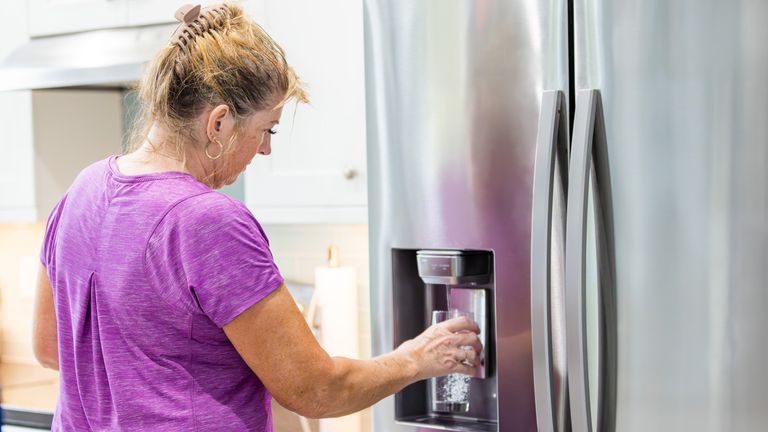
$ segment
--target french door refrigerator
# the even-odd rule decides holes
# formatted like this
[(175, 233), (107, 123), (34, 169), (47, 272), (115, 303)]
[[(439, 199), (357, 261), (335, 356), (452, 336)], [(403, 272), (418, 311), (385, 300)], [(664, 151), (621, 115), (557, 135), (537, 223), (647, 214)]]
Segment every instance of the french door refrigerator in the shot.
[(373, 354), (389, 352), (403, 339), (428, 325), (429, 308), (446, 305), (434, 299), (451, 290), (436, 291), (415, 261), (421, 255), (439, 253), (461, 257), (481, 253), (491, 257), (488, 316), (482, 318), (492, 329), (486, 349), (489, 381), (472, 380), (472, 410), (466, 413), (434, 412), (423, 399), (432, 397), (421, 384), (382, 401), (373, 410), (374, 432), (447, 430), (548, 431), (768, 431), (768, 91), (768, 1), (741, 0), (364, 0), (365, 15)]

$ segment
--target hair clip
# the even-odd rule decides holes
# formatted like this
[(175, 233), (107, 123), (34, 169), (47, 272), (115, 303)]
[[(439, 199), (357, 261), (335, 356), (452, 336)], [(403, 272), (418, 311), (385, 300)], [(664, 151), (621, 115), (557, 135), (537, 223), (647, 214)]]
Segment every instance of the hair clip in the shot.
[(180, 23), (170, 39), (170, 43), (179, 46), (182, 50), (186, 51), (194, 38), (210, 30), (214, 27), (216, 18), (225, 18), (225, 6), (221, 5), (209, 7), (201, 9), (201, 5), (192, 5), (186, 4), (178, 9), (175, 13), (175, 17)]

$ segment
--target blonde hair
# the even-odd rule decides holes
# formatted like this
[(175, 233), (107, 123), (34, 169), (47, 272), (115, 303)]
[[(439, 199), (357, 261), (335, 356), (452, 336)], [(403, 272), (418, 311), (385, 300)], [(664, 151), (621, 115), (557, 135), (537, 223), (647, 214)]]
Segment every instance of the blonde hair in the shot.
[(196, 141), (191, 124), (208, 107), (224, 104), (228, 106), (236, 121), (236, 131), (239, 131), (247, 117), (257, 111), (281, 106), (291, 99), (307, 103), (308, 98), (296, 73), (287, 63), (283, 49), (255, 22), (245, 15), (238, 4), (226, 3), (215, 7), (218, 13), (206, 16), (208, 25), (201, 31), (185, 34), (189, 41), (182, 44), (174, 39), (156, 54), (147, 67), (136, 89), (143, 112), (133, 131), (129, 152), (141, 145), (153, 123), (160, 123), (176, 135), (176, 150), (184, 161), (183, 137)]

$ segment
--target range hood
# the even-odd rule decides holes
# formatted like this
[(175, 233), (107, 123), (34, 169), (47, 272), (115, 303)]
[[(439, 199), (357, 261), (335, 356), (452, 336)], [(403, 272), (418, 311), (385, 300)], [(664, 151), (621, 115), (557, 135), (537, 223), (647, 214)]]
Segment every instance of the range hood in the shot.
[(99, 30), (62, 35), (34, 38), (14, 51), (0, 63), (0, 91), (80, 87), (128, 87), (139, 78), (146, 62), (163, 46), (167, 43), (177, 24), (164, 24), (148, 26)]

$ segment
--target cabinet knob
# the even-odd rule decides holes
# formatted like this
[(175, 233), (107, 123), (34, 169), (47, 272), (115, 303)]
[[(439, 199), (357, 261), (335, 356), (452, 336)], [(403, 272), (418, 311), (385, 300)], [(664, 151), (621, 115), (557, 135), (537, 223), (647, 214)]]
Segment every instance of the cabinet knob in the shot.
[(351, 180), (358, 176), (358, 171), (353, 168), (348, 168), (343, 171), (343, 175), (345, 179), (350, 180)]

